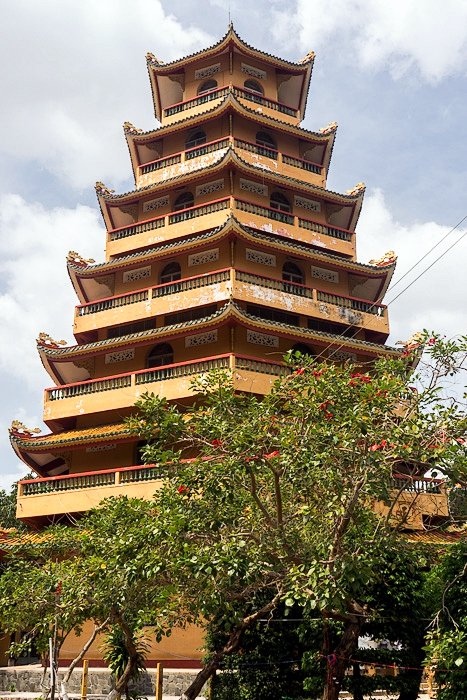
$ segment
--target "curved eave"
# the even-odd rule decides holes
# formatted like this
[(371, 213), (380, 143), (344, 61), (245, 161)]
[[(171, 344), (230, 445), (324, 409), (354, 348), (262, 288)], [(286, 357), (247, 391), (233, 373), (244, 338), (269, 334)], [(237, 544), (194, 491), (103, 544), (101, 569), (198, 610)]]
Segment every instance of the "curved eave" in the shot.
[(124, 132), (129, 150), (133, 171), (136, 177), (137, 167), (144, 164), (140, 162), (137, 149), (138, 143), (144, 144), (177, 132), (186, 130), (187, 126), (193, 130), (197, 125), (202, 124), (209, 120), (221, 117), (230, 112), (254, 121), (260, 126), (293, 135), (317, 145), (327, 141), (322, 165), (327, 169), (329, 166), (335, 138), (336, 130), (326, 133), (311, 131), (282, 121), (256, 111), (247, 107), (240, 102), (233, 93), (227, 93), (222, 102), (214, 107), (196, 115), (182, 119), (169, 125), (145, 132), (135, 133), (127, 129)]
[[(269, 321), (251, 315), (242, 309), (233, 301), (230, 301), (212, 315), (193, 321), (166, 326), (125, 336), (95, 342), (79, 346), (71, 346), (64, 348), (52, 348), (45, 346), (37, 346), (44, 366), (54, 367), (54, 372), (59, 375), (59, 367), (65, 363), (75, 364), (77, 360), (92, 358), (116, 349), (132, 348), (157, 342), (169, 342), (182, 335), (182, 337), (218, 327), (232, 320), (256, 330), (272, 330), (288, 338), (310, 339), (323, 346), (334, 347), (371, 356), (383, 354), (399, 357), (403, 351), (399, 349), (362, 340), (289, 325), (284, 323)], [(59, 382), (61, 384), (74, 382)]]
[(289, 72), (295, 75), (303, 75), (302, 84), (297, 107), (303, 116), (314, 59), (313, 55), (300, 63), (294, 63), (261, 51), (244, 42), (230, 25), (228, 31), (220, 41), (208, 48), (194, 53), (183, 58), (166, 64), (147, 57), (147, 64), (152, 91), (156, 118), (160, 121), (163, 108), (158, 81), (159, 77), (183, 73), (187, 67), (198, 61), (213, 60), (217, 57), (229, 51), (236, 50), (241, 54), (249, 58), (283, 71)]
[(241, 223), (231, 214), (224, 224), (215, 229), (202, 234), (122, 256), (113, 260), (93, 265), (81, 266), (71, 262), (67, 263), (68, 272), (82, 304), (106, 297), (89, 297), (86, 291), (86, 281), (135, 268), (148, 263), (195, 250), (199, 251), (223, 240), (232, 234), (250, 244), (259, 245), (274, 252), (291, 253), (300, 258), (357, 274), (381, 279), (381, 284), (377, 296), (369, 301), (382, 299), (390, 283), (396, 263), (382, 267), (358, 262), (336, 256), (287, 238), (248, 228)]
[(89, 428), (65, 431), (56, 434), (52, 433), (42, 436), (32, 436), (15, 433), (10, 433), (10, 442), (18, 457), (42, 477), (48, 476), (51, 470), (59, 470), (58, 461), (64, 462), (62, 455), (70, 450), (83, 449), (89, 446), (102, 445), (110, 445), (115, 443), (135, 440), (137, 436), (123, 423), (119, 423)]
[(334, 203), (353, 208), (347, 225), (341, 227), (354, 230), (360, 213), (364, 194), (364, 189), (355, 194), (346, 194), (338, 193), (316, 185), (305, 183), (301, 180), (256, 167), (241, 158), (233, 147), (229, 146), (224, 154), (220, 155), (218, 161), (166, 180), (161, 183), (156, 183), (121, 194), (104, 194), (101, 190), (97, 195), (102, 214), (108, 229), (116, 228), (112, 216), (111, 209), (139, 202), (143, 197), (165, 192), (188, 183), (192, 184), (195, 177), (205, 176), (210, 177), (230, 165), (234, 165), (242, 172), (254, 178), (260, 178), (262, 182), (269, 182), (307, 194), (313, 195), (330, 203)]

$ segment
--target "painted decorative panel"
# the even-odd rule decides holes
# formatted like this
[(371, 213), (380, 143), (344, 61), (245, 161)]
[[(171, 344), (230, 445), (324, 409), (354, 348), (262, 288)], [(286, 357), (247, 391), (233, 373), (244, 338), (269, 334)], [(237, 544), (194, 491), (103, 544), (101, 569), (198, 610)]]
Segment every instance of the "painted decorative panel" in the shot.
[(267, 78), (267, 73), (264, 71), (244, 63), (241, 63), (241, 70), (248, 75), (259, 79), (266, 80)]
[(169, 195), (162, 197), (144, 202), (143, 207), (144, 212), (155, 210), (169, 204)]
[(246, 258), (249, 261), (273, 267), (277, 266), (276, 265), (276, 256), (271, 254), (266, 253), (262, 251), (259, 251), (248, 248), (247, 247), (245, 252)]
[(312, 211), (317, 212), (321, 212), (321, 206), (320, 202), (313, 200), (300, 196), (294, 195), (294, 205)]
[(211, 331), (195, 335), (187, 336), (185, 339), (185, 347), (190, 347), (203, 345), (212, 343), (217, 342), (218, 336), (217, 330)]
[(210, 194), (224, 189), (224, 178), (209, 182), (196, 186), (196, 196), (198, 196), (206, 194)]
[(268, 196), (268, 186), (252, 181), (246, 179), (240, 178), (239, 185), (240, 183), (240, 189), (257, 194), (264, 196)]
[(149, 278), (151, 275), (151, 266), (146, 266), (146, 267), (134, 269), (123, 273), (123, 284), (128, 283), (137, 280)]
[(188, 265), (189, 267), (207, 263), (217, 261), (219, 258), (219, 248), (207, 250), (198, 253), (189, 255), (188, 258)]
[(134, 349), (126, 349), (128, 350), (116, 351), (105, 355), (105, 364), (109, 364), (132, 360), (134, 359)]
[(277, 348), (279, 345), (279, 337), (270, 335), (254, 331), (247, 330), (247, 342), (253, 344), (262, 345), (264, 346)]
[(220, 72), (221, 64), (217, 63), (195, 71), (195, 80), (207, 78), (219, 72)]
[[(116, 449), (117, 446), (114, 444), (110, 445), (98, 445), (86, 448), (86, 453), (99, 452), (108, 451)], [(78, 474), (75, 476), (79, 476), (79, 472)]]
[(348, 360), (352, 362), (357, 362), (357, 354), (340, 350), (333, 352), (332, 348), (329, 351), (329, 356), (334, 360), (340, 362), (344, 362)]
[(311, 273), (312, 277), (334, 283), (339, 283), (339, 274), (337, 271), (331, 270), (324, 268), (315, 266), (311, 266)]

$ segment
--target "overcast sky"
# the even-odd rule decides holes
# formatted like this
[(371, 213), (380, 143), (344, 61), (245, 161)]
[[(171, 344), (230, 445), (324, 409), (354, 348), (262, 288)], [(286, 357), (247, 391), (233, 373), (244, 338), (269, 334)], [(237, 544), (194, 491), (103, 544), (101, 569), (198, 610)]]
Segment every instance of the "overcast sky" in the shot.
[[(102, 0), (3, 0), (0, 31), (1, 109), (0, 149), (2, 164), (0, 175), (0, 364), (2, 399), (0, 406), (0, 488), (6, 488), (26, 471), (9, 446), (7, 428), (17, 418), (30, 427), (41, 426), (42, 390), (51, 383), (37, 356), (35, 340), (41, 330), (72, 345), (73, 306), (77, 303), (66, 273), (65, 256), (70, 249), (102, 261), (105, 235), (94, 192), (96, 179), (119, 192), (133, 188), (129, 157), (121, 126), (126, 119), (145, 131), (156, 126), (145, 59), (148, 50), (167, 63), (218, 41), (228, 28), (229, 10), (236, 29), (245, 41), (266, 52), (295, 61), (313, 49), (316, 57), (304, 127), (315, 130), (335, 120), (339, 125), (327, 187), (342, 192), (363, 180), (367, 188), (357, 232), (358, 257), (363, 263), (392, 249), (399, 255), (396, 277), (385, 301), (389, 301), (467, 231), (467, 220), (449, 233), (467, 214), (467, 113), (467, 1), (461, 0), (264, 0)], [(466, 288), (467, 236), (389, 306), (393, 343), (426, 326), (450, 336), (466, 332)], [(400, 283), (396, 282), (437, 242), (439, 247)]]

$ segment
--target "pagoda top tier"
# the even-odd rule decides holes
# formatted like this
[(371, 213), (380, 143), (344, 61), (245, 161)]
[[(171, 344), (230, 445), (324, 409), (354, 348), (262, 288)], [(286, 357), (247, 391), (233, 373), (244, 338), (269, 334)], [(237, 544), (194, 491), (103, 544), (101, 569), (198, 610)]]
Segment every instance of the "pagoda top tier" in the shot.
[(156, 118), (163, 124), (188, 116), (187, 111), (194, 113), (205, 108), (206, 102), (215, 98), (218, 91), (232, 85), (244, 92), (257, 104), (257, 111), (274, 111), (287, 122), (300, 123), (304, 115), (314, 56), (312, 52), (296, 64), (260, 51), (243, 42), (230, 23), (227, 33), (219, 42), (207, 49), (170, 63), (165, 64), (150, 53), (146, 54), (153, 95)]

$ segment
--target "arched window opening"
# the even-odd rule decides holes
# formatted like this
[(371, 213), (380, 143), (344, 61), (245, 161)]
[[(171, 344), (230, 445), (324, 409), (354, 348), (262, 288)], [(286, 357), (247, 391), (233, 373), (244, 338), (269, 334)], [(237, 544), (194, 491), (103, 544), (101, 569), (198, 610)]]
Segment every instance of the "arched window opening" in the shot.
[(287, 198), (281, 193), (277, 192), (272, 192), (270, 199), (270, 207), (283, 212), (291, 213), (291, 206)]
[(201, 85), (198, 89), (198, 93), (197, 91), (198, 96), (204, 95), (205, 94), (211, 91), (216, 89), (218, 85), (216, 80), (212, 79), (210, 79), (201, 84)]
[(188, 149), (205, 144), (207, 139), (206, 138), (206, 133), (202, 130), (198, 130), (191, 133), (187, 138), (185, 144), (185, 148)]
[(290, 262), (286, 262), (283, 266), (282, 271), (282, 279), (285, 281), (297, 284), (304, 284), (304, 280), (302, 272), (299, 267), (295, 264)]
[(276, 144), (272, 137), (267, 133), (263, 131), (259, 131), (256, 135), (256, 143), (257, 145), (276, 150)]
[(168, 283), (176, 281), (181, 279), (181, 269), (179, 263), (170, 263), (164, 267), (160, 275), (160, 284)]
[(298, 352), (303, 355), (309, 357), (315, 357), (316, 355), (315, 351), (308, 345), (303, 343), (297, 343), (290, 349), (294, 352)]
[(261, 85), (256, 81), (251, 79), (247, 79), (244, 83), (244, 88), (249, 91), (261, 96), (264, 95), (264, 91)]
[(149, 353), (146, 360), (146, 368), (151, 368), (163, 366), (173, 364), (174, 357), (173, 350), (172, 346), (167, 343), (161, 343), (163, 344), (156, 345)]
[(139, 441), (136, 445), (135, 452), (135, 465), (139, 466), (145, 464), (143, 457), (144, 451), (147, 445), (147, 441), (145, 440), (141, 440), (143, 441)]
[(174, 211), (178, 211), (189, 208), (194, 206), (194, 198), (192, 192), (185, 192), (178, 196), (175, 202), (173, 209)]

